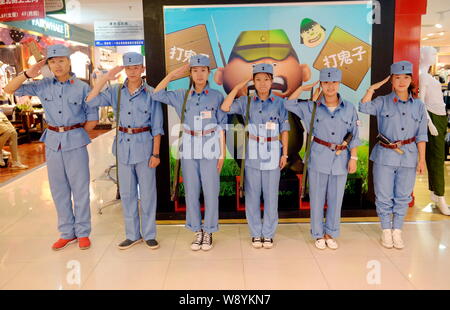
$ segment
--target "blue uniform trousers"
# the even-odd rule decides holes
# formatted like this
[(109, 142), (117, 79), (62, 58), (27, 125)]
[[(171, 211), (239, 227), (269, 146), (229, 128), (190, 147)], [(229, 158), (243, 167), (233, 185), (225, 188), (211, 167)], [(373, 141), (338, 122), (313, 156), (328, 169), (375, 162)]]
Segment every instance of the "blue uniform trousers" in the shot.
[[(183, 159), (181, 161), (184, 189), (185, 187), (186, 207), (186, 227), (192, 231), (196, 232), (202, 230), (211, 233), (218, 231), (218, 207), (219, 201), (218, 199), (220, 187), (220, 176), (217, 170), (217, 159)], [(204, 222), (202, 226), (202, 221), (199, 198), (201, 189), (203, 190), (205, 205)]]
[[(143, 161), (136, 164), (124, 164), (119, 162), (119, 186), (124, 218), (125, 222), (126, 238), (133, 241), (143, 238), (145, 240), (156, 239), (156, 208), (157, 204), (156, 181), (155, 173), (156, 169), (148, 167), (148, 161)], [(140, 205), (141, 213), (139, 217), (138, 199), (140, 198)]]
[[(251, 236), (256, 237), (273, 238), (278, 224), (278, 198), (280, 174), (280, 170), (279, 168), (271, 170), (261, 170), (246, 166), (245, 169), (245, 203), (246, 217), (249, 225)], [(264, 202), (264, 216), (262, 221), (261, 217), (260, 204), (261, 190), (262, 190)]]
[(86, 146), (67, 151), (55, 151), (47, 147), (46, 150), (46, 155), (49, 183), (52, 196), (56, 207), (58, 219), (58, 229), (61, 234), (61, 238), (68, 239), (75, 238), (88, 237), (91, 231), (90, 197), (89, 190), (90, 177), (89, 170), (89, 158)]
[[(308, 168), (311, 220), (311, 233), (314, 239), (323, 238), (326, 233), (336, 239), (339, 235), (340, 231), (340, 225), (341, 211), (343, 198), (347, 176), (347, 174), (339, 175), (324, 174)], [(324, 216), (324, 207), (325, 201), (327, 202), (326, 221), (324, 226), (323, 220)]]
[(416, 168), (408, 167), (401, 167), (391, 166), (374, 163), (373, 168), (373, 173), (374, 187), (376, 198), (376, 207), (377, 213), (380, 219), (382, 229), (401, 229), (403, 226), (404, 218), (407, 212), (408, 205), (411, 201), (411, 194), (414, 188), (416, 173)]

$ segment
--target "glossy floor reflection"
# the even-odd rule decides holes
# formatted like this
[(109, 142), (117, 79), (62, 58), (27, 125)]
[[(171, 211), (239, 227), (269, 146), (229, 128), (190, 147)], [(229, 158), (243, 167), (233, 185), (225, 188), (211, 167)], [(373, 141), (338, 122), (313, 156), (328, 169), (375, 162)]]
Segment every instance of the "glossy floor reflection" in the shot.
[(427, 208), (426, 187), (422, 184), (423, 194), (416, 194), (416, 205), (409, 213), (427, 213), (431, 221), (410, 221), (405, 224), (403, 236), (407, 247), (403, 250), (385, 249), (379, 243), (380, 230), (378, 223), (344, 223), (341, 227), (340, 248), (336, 251), (315, 249), (310, 237), (308, 223), (279, 224), (273, 250), (253, 249), (250, 244), (249, 232), (246, 224), (221, 224), (219, 232), (214, 234), (214, 248), (208, 252), (192, 252), (189, 248), (193, 235), (181, 225), (159, 225), (157, 238), (161, 245), (159, 250), (151, 250), (141, 243), (126, 251), (117, 250), (116, 245), (125, 237), (120, 205), (106, 208), (100, 216), (96, 211), (99, 206), (114, 197), (115, 189), (110, 181), (103, 180), (104, 170), (115, 161), (110, 152), (113, 133), (108, 133), (93, 141), (89, 148), (91, 155), (91, 177), (97, 181), (91, 183), (92, 213), (92, 248), (85, 251), (79, 250), (76, 244), (58, 252), (53, 252), (49, 247), (58, 237), (56, 226), (56, 215), (48, 185), (46, 167), (38, 169), (0, 188), (0, 289), (223, 289), (444, 289), (450, 289), (450, 218), (439, 215), (433, 206), (429, 206), (430, 213), (422, 210)]

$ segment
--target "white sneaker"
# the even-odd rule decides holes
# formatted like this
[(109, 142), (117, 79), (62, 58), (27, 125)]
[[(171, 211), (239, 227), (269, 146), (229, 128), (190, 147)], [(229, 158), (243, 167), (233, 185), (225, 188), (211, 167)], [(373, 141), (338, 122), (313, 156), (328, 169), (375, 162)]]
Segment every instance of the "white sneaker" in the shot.
[(390, 249), (394, 246), (393, 242), (392, 231), (391, 229), (383, 229), (381, 239), (381, 244), (385, 247)]
[(26, 169), (28, 168), (28, 166), (21, 163), (22, 162), (16, 161), (18, 162), (12, 162), (11, 168)]
[(319, 249), (322, 250), (326, 249), (327, 245), (326, 247), (326, 242), (324, 238), (320, 238), (322, 239), (317, 239), (315, 242), (316, 249), (317, 248)]
[(326, 244), (330, 249), (334, 250), (338, 249), (338, 244), (336, 240), (334, 239), (326, 239)]
[(263, 245), (262, 241), (260, 237), (253, 237), (252, 240), (252, 245), (253, 247), (258, 249), (263, 247)]
[(403, 232), (399, 229), (394, 229), (392, 234), (393, 238), (393, 246), (397, 249), (403, 249), (404, 247), (404, 242), (403, 242), (401, 234)]
[(11, 153), (5, 150), (2, 150), (2, 152), (4, 156), (8, 156), (12, 154)]
[(196, 232), (195, 235), (193, 242), (191, 244), (191, 250), (196, 251), (200, 250), (202, 245), (203, 237), (203, 231), (198, 231), (200, 232)]
[(1, 167), (5, 166), (5, 163), (2, 156), (0, 156), (0, 166), (3, 166)]
[(263, 240), (263, 244), (262, 244), (265, 249), (271, 249), (273, 246), (273, 239), (269, 238), (264, 238)]
[(201, 246), (201, 248), (203, 251), (207, 251), (211, 249), (213, 246), (212, 241), (213, 243), (212, 237), (212, 233), (203, 232), (203, 238)]
[(443, 215), (450, 215), (450, 211), (449, 207), (446, 202), (444, 196), (436, 196), (437, 200), (436, 204), (440, 211)]

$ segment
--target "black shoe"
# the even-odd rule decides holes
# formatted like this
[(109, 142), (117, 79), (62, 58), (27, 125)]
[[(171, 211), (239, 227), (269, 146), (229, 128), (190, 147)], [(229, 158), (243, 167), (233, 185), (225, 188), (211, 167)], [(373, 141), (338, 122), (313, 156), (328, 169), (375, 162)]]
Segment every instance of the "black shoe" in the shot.
[(127, 239), (118, 244), (117, 246), (120, 250), (124, 250), (129, 248), (133, 246), (138, 243), (142, 242), (142, 239), (139, 239), (134, 241)]
[(155, 250), (153, 249), (158, 249), (159, 247), (159, 243), (154, 239), (149, 239), (151, 240), (146, 240), (145, 243), (150, 249)]

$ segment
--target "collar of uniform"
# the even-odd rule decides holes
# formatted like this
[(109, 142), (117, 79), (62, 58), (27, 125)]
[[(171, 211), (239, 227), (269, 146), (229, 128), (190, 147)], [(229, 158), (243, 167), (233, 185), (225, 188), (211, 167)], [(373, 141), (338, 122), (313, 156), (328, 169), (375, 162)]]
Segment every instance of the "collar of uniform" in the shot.
[(414, 97), (413, 99), (411, 92), (410, 94), (409, 92), (408, 99), (405, 101), (403, 101), (399, 99), (394, 90), (391, 94), (392, 95), (392, 99), (394, 103), (401, 102), (413, 102)]
[[(337, 106), (337, 108), (341, 106), (344, 106), (344, 102), (340, 94), (339, 93), (337, 94), (338, 98), (338, 102), (339, 102)], [(317, 102), (319, 106), (322, 105), (326, 107), (327, 107), (325, 103), (325, 97), (323, 96), (321, 96), (319, 100)]]
[[(71, 72), (70, 71), (70, 76), (68, 80), (64, 82), (63, 81), (62, 84), (66, 84), (66, 83), (70, 84), (74, 84), (74, 81), (76, 77), (75, 73)], [(56, 83), (61, 83), (56, 77), (53, 77), (53, 81), (54, 85)]]
[[(132, 96), (138, 93), (142, 90), (144, 90), (145, 92), (144, 82), (145, 81), (141, 80), (141, 85), (131, 94), (130, 95)], [(128, 87), (128, 79), (127, 77), (122, 86), (122, 88), (127, 87)]]
[[(275, 95), (273, 95), (271, 91), (270, 91), (268, 99), (265, 101), (269, 101), (274, 102), (275, 100)], [(261, 101), (261, 100), (255, 91), (255, 95), (253, 97), (253, 101)]]
[[(208, 81), (204, 88), (202, 92), (200, 93), (203, 94), (208, 95), (208, 94), (210, 91), (209, 83)], [(196, 92), (194, 86), (192, 86), (190, 92), (190, 96), (193, 96)]]

